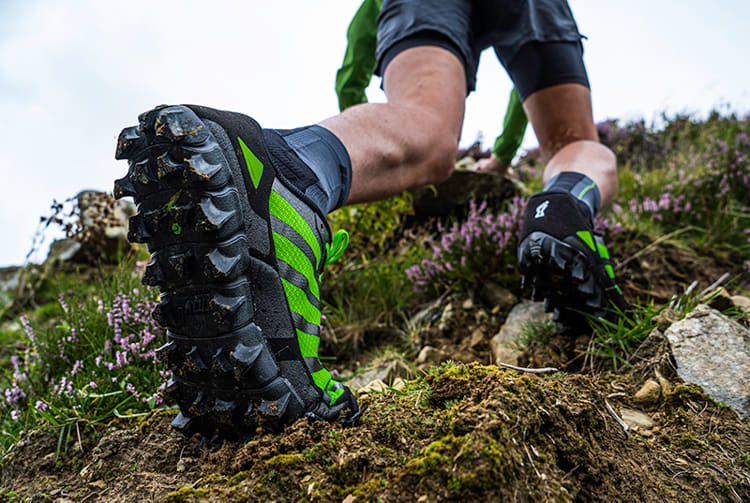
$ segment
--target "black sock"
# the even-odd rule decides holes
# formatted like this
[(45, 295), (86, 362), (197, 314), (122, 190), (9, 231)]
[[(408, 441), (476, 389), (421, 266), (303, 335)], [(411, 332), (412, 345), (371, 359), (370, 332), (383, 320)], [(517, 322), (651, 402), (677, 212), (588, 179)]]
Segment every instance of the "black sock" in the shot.
[(576, 201), (579, 209), (583, 215), (587, 217), (593, 228), (594, 225), (594, 217), (598, 212), (601, 202), (600, 192), (594, 181), (587, 176), (583, 174), (575, 172), (561, 172), (552, 178), (544, 187), (543, 192), (558, 193), (569, 193)]
[(280, 130), (264, 129), (263, 134), (268, 152), (277, 161), (276, 166), (281, 175), (314, 202), (325, 215), (342, 206), (346, 202), (351, 184), (351, 161), (345, 147), (333, 133), (322, 127), (315, 125), (289, 130)]

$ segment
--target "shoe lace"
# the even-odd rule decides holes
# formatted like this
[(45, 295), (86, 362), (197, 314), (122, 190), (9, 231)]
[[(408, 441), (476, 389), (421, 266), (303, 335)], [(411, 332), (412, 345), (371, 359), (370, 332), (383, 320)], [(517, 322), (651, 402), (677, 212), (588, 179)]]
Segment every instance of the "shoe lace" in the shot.
[(327, 266), (340, 258), (349, 242), (349, 235), (347, 231), (343, 229), (339, 229), (334, 236), (331, 243), (327, 245), (327, 256), (325, 264)]

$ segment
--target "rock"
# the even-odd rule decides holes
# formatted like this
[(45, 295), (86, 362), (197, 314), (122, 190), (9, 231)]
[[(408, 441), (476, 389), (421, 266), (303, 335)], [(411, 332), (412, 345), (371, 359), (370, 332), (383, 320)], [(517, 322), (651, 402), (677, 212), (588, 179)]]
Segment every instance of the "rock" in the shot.
[(440, 320), (437, 327), (439, 331), (443, 332), (448, 330), (450, 327), (450, 323), (454, 317), (453, 304), (449, 302), (445, 307), (440, 317)]
[(364, 373), (354, 377), (346, 383), (352, 391), (355, 391), (363, 389), (374, 381), (380, 381), (384, 383), (394, 382), (395, 378), (406, 376), (413, 373), (410, 369), (406, 367), (402, 361), (398, 359), (393, 359), (382, 364)]
[(462, 304), (462, 309), (467, 311), (473, 309), (474, 305), (473, 299), (469, 296)]
[(67, 238), (65, 239), (57, 240), (51, 243), (49, 252), (47, 257), (47, 261), (51, 261), (68, 262), (73, 260), (77, 257), (83, 246), (79, 241), (73, 238)]
[(636, 393), (634, 397), (635, 402), (646, 405), (653, 405), (659, 402), (662, 393), (662, 389), (659, 383), (653, 379), (649, 379), (644, 384)]
[(446, 361), (451, 358), (447, 353), (431, 346), (424, 346), (421, 350), (415, 362), (418, 368), (429, 367)]
[(470, 338), (469, 345), (470, 349), (474, 349), (484, 343), (485, 337), (484, 330), (480, 327), (476, 327), (473, 331)]
[(736, 295), (731, 297), (733, 304), (744, 312), (745, 318), (750, 318), (750, 297), (740, 295)]
[(673, 386), (657, 369), (655, 373), (661, 389), (661, 396), (665, 397), (673, 391)]
[(443, 217), (457, 211), (465, 211), (471, 200), (485, 200), (493, 208), (499, 208), (501, 203), (517, 194), (517, 189), (515, 184), (507, 178), (493, 173), (480, 172), (468, 170), (454, 170), (450, 177), (445, 181), (435, 186), (428, 186), (412, 190), (414, 212), (416, 217), (421, 220), (432, 217)]
[(719, 311), (724, 311), (733, 307), (736, 307), (731, 297), (724, 287), (720, 287), (713, 291), (707, 296), (709, 299), (707, 303), (709, 306)]
[(518, 350), (516, 341), (522, 336), (522, 330), (529, 321), (541, 321), (547, 319), (551, 320), (551, 313), (544, 313), (544, 302), (532, 302), (528, 301), (515, 305), (510, 312), (505, 322), (498, 333), (491, 339), (490, 343), (493, 353), (496, 362), (512, 364), (517, 365), (521, 351)]
[(712, 308), (705, 305), (700, 305), (684, 319), (673, 324), (665, 333), (672, 347), (672, 352), (677, 364), (677, 373), (684, 381), (698, 384), (713, 400), (730, 405), (743, 420), (749, 416), (750, 408), (750, 330)]
[(391, 386), (391, 388), (395, 389), (397, 391), (402, 391), (407, 385), (407, 383), (403, 378), (399, 377), (400, 378), (396, 378)]
[(412, 327), (418, 327), (436, 320), (442, 315), (441, 306), (441, 298), (431, 303), (425, 308), (421, 310), (409, 320), (408, 325)]
[(620, 418), (634, 431), (650, 430), (653, 426), (653, 422), (648, 415), (638, 410), (624, 407), (620, 408)]
[(359, 394), (366, 394), (372, 392), (382, 392), (387, 389), (387, 385), (380, 379), (375, 379), (359, 389)]
[(89, 487), (90, 487), (94, 489), (102, 490), (106, 489), (107, 485), (106, 485), (105, 481), (100, 479), (93, 482), (89, 483)]
[(653, 317), (653, 321), (657, 324), (657, 328), (662, 332), (666, 331), (671, 325), (677, 321), (679, 321), (680, 317), (673, 309), (667, 307), (663, 309), (660, 313)]
[(505, 309), (509, 309), (518, 302), (517, 297), (512, 292), (493, 282), (486, 282), (480, 287), (479, 294), (480, 297), (487, 307), (493, 309), (497, 307), (503, 310)]

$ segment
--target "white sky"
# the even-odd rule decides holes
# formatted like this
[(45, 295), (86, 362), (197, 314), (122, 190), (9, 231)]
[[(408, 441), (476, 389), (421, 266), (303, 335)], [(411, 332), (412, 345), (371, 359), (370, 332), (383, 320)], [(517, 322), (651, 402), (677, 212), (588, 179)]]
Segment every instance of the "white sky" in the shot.
[[(0, 0), (0, 231), (2, 235), (0, 266), (23, 263), (40, 215), (46, 213), (54, 197), (60, 201), (86, 188), (112, 191), (113, 180), (124, 175), (128, 166), (113, 159), (117, 135), (122, 127), (134, 124), (139, 113), (161, 103), (193, 103), (248, 113), (266, 127), (289, 128), (316, 122), (338, 112), (333, 82), (345, 48), (345, 29), (361, 0), (219, 1), (131, 0), (124, 2), (85, 0)], [(657, 119), (662, 112), (704, 112), (725, 105), (744, 115), (750, 111), (750, 69), (747, 61), (750, 3), (746, 0), (720, 0), (713, 2), (690, 0), (569, 0), (581, 32), (588, 36), (584, 56), (592, 86), (595, 119)], [(462, 145), (469, 145), (482, 130), (486, 146), (498, 134), (511, 84), (491, 51), (486, 51), (480, 64), (477, 90), (468, 100)], [(371, 101), (383, 101), (378, 79), (367, 89)], [(523, 146), (536, 144), (530, 130)]]

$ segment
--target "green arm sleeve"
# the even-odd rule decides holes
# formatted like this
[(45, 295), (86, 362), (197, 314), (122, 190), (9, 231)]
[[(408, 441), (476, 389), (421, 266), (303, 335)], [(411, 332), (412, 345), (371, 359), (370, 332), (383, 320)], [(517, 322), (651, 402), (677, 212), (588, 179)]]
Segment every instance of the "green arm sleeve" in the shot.
[(377, 19), (381, 9), (382, 0), (364, 0), (352, 20), (347, 31), (347, 46), (342, 65), (336, 75), (335, 89), (338, 97), (339, 107), (342, 111), (351, 106), (367, 102), (365, 91), (375, 70), (376, 58)]
[(528, 122), (519, 95), (514, 87), (510, 94), (510, 98), (503, 123), (503, 130), (500, 136), (496, 138), (492, 152), (495, 157), (505, 165), (509, 165), (515, 155), (523, 140)]

